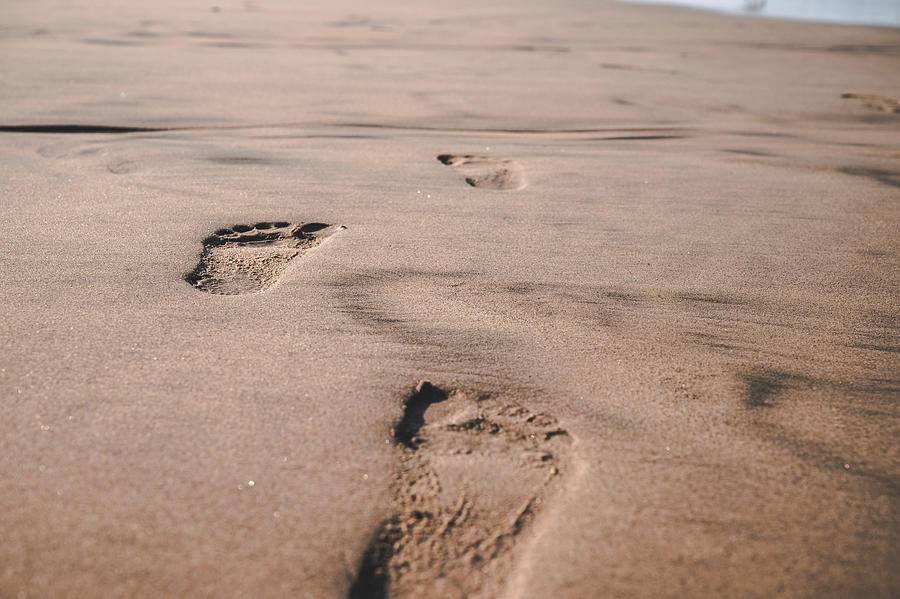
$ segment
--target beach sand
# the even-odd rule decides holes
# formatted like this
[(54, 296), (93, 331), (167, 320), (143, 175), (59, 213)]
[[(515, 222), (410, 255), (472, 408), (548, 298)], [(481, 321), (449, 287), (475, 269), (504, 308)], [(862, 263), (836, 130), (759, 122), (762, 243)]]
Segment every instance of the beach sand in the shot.
[(327, 2), (120, 3), (96, 1), (6, 3), (0, 28), (0, 225), (0, 466), (0, 597), (896, 597), (900, 591), (900, 456), (898, 331), (900, 267), (900, 30), (729, 17), (685, 9), (600, 2)]

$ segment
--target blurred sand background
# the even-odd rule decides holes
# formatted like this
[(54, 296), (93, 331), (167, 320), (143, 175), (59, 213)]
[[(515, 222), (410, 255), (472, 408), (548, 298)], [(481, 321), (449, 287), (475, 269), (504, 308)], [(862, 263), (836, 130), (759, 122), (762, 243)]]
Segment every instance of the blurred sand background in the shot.
[[(402, 512), (396, 490), (406, 473), (461, 453), (465, 468), (440, 476), (476, 504), (503, 506), (536, 497), (494, 561), (461, 574), (484, 597), (893, 597), (900, 593), (900, 478), (898, 344), (900, 257), (900, 30), (730, 17), (686, 9), (601, 2), (314, 2), (127, 3), (95, 1), (5, 3), (0, 10), (0, 397), (0, 597), (340, 597), (358, 593), (365, 555), (382, 522)], [(554, 418), (567, 440), (549, 451), (558, 474), (539, 492), (527, 467), (476, 456), (527, 453), (514, 435), (472, 432), (476, 453), (459, 452), (434, 428), (420, 448), (396, 443), (395, 427), (421, 379), (456, 397), (486, 397), (493, 418), (512, 404)], [(206, 293), (185, 282), (213, 230), (262, 221), (317, 222), (348, 227), (298, 258), (263, 292), (229, 296)], [(500, 523), (484, 515), (486, 524), (454, 524), (461, 538)], [(462, 594), (447, 585), (419, 590), (419, 597)], [(438, 161), (444, 154), (477, 156), (474, 165)], [(401, 597), (403, 586), (371, 591)]]

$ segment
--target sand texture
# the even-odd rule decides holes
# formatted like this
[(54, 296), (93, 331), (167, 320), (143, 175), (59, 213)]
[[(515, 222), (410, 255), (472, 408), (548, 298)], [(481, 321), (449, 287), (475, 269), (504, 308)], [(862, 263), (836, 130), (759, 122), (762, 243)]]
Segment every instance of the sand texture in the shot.
[(900, 593), (900, 30), (730, 17), (684, 9), (605, 2), (312, 2), (134, 3), (37, 0), (0, 8), (0, 398), (0, 598), (170, 597), (437, 598), (897, 597)]

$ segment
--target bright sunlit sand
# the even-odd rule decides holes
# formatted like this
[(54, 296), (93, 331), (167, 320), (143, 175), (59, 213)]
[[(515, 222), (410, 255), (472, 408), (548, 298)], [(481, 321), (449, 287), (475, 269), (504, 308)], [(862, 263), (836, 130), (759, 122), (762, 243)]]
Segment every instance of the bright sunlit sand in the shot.
[(900, 27), (900, 3), (895, 0), (627, 0), (629, 1), (688, 6), (736, 14), (749, 14), (767, 17), (849, 24), (862, 24), (892, 27)]
[(790, 21), (624, 2), (327, 2), (249, 1), (132, 3), (7, 1), (0, 24), (0, 192), (3, 233), (0, 238), (0, 598), (423, 598), (896, 597), (900, 592), (900, 401), (900, 202), (900, 37), (897, 29)]

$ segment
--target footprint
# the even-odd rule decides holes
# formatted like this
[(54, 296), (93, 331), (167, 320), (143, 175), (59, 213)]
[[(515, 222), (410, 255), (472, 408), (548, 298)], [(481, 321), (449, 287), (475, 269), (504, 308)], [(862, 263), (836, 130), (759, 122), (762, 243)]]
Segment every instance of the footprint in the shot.
[(319, 244), (344, 227), (316, 223), (294, 224), (286, 222), (261, 222), (254, 225), (236, 225), (229, 229), (220, 229), (203, 241), (203, 251), (200, 261), (194, 270), (185, 277), (186, 281), (197, 288), (213, 294), (236, 295), (262, 291), (272, 286), (284, 272), (291, 260)]
[(533, 413), (512, 403), (490, 397), (475, 397), (459, 391), (448, 392), (422, 381), (406, 402), (402, 420), (395, 426), (395, 440), (401, 452), (401, 466), (392, 483), (393, 515), (380, 526), (361, 561), (359, 572), (349, 595), (350, 599), (418, 597), (499, 597), (512, 562), (512, 553), (522, 532), (532, 523), (560, 472), (559, 467), (571, 439), (552, 416)]
[(881, 96), (850, 93), (843, 93), (840, 98), (849, 99), (855, 99), (864, 102), (868, 108), (884, 112), (895, 113), (900, 113), (900, 101), (893, 98)]
[(501, 190), (516, 190), (524, 188), (526, 184), (521, 168), (515, 161), (507, 159), (498, 159), (475, 155), (463, 155), (441, 154), (436, 159), (444, 164), (458, 169), (465, 177), (466, 182), (473, 187)]

